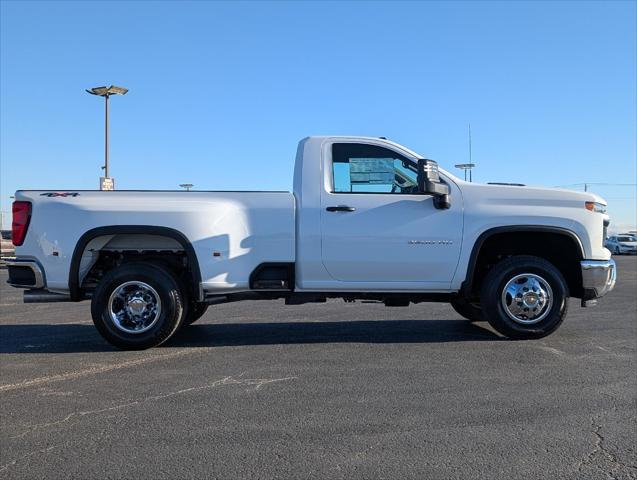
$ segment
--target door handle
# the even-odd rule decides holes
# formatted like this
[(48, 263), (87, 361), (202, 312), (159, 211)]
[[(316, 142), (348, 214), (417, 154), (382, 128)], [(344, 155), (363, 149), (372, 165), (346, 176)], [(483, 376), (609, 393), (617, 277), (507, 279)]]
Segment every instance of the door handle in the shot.
[(330, 206), (325, 209), (329, 212), (352, 212), (356, 210), (356, 208), (355, 207), (345, 206)]

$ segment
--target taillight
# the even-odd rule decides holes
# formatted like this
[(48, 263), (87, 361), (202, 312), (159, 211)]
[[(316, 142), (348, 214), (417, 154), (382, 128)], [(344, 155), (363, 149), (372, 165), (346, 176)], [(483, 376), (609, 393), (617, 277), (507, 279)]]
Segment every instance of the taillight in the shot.
[(12, 208), (12, 242), (15, 246), (19, 246), (23, 244), (29, 224), (31, 216), (31, 203), (24, 201), (14, 201)]

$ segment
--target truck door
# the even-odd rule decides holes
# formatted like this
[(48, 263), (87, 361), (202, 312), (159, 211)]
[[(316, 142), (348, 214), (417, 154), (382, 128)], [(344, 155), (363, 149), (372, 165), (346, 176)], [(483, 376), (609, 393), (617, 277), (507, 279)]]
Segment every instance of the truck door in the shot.
[(456, 186), (452, 185), (452, 207), (447, 210), (436, 209), (433, 204), (433, 196), (417, 194), (417, 176), (415, 159), (410, 159), (398, 152), (380, 145), (342, 142), (333, 144), (325, 152), (324, 167), (326, 172), (325, 187), (321, 192), (322, 261), (330, 276), (339, 281), (356, 283), (383, 282), (407, 283), (404, 288), (447, 287), (455, 272), (461, 248), (463, 222), (462, 213), (462, 202)]

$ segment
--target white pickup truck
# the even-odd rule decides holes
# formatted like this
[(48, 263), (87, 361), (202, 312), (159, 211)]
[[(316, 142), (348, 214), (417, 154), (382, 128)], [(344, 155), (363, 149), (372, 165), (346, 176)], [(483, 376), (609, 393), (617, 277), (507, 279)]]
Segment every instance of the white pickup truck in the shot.
[(512, 185), (467, 183), (438, 168), (437, 163), (384, 138), (328, 136), (303, 138), (297, 149), (293, 192), (55, 191), (16, 191), (13, 207), (13, 238), (17, 256), (8, 261), (9, 283), (25, 289), (24, 302), (79, 301), (90, 298), (94, 324), (107, 341), (123, 349), (143, 349), (165, 342), (180, 326), (194, 323), (210, 305), (240, 300), (281, 298), (293, 305), (339, 297), (347, 301), (376, 300), (392, 307), (430, 301), (445, 301), (469, 321), (487, 321), (502, 335), (516, 339), (540, 338), (556, 330), (566, 315), (569, 296), (581, 299), (582, 306), (592, 305), (615, 286), (616, 266), (603, 242), (609, 221), (604, 200), (590, 193)]

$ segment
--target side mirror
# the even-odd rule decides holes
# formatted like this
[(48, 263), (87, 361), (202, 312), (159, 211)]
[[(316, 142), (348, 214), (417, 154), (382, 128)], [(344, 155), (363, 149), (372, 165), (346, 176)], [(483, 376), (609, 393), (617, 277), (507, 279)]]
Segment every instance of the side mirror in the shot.
[(418, 174), (417, 178), (419, 193), (431, 195), (434, 197), (434, 206), (439, 209), (446, 209), (450, 208), (449, 186), (440, 181), (438, 165), (435, 161), (427, 159), (418, 159)]

